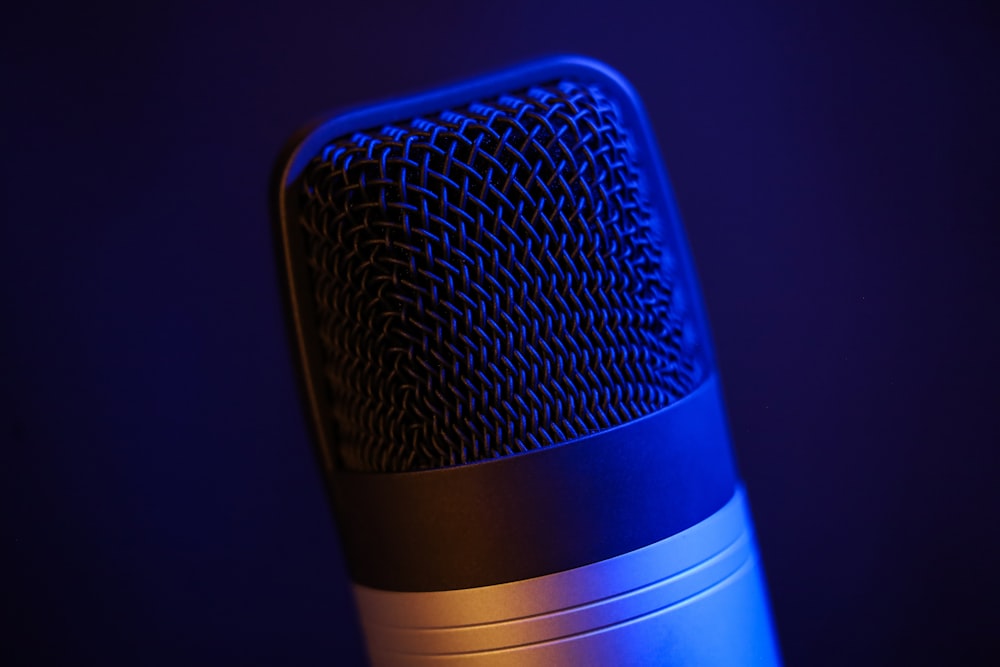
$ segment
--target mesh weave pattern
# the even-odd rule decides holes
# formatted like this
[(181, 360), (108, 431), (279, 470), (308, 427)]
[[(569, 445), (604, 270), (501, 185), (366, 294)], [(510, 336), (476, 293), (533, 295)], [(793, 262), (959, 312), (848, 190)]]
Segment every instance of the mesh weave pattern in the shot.
[(685, 325), (674, 296), (669, 257), (662, 248), (644, 199), (630, 141), (611, 102), (592, 86), (562, 82), (353, 135), (330, 143), (313, 159), (303, 178), (300, 222), (305, 227), (338, 454), (344, 468), (365, 471), (404, 471), (458, 465), (557, 444), (643, 416), (687, 394), (697, 375)]

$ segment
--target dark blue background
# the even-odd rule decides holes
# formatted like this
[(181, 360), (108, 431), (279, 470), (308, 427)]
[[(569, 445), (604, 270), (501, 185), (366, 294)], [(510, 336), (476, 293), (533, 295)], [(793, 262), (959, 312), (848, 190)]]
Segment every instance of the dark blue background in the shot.
[(738, 455), (752, 498), (785, 655), (790, 665), (967, 664), (1000, 647), (997, 610), (998, 290), (999, 187), (998, 14), (984, 3), (778, 3), (504, 2), (356, 3), (285, 2), (268, 11), (253, 3), (132, 3), (101, 9), (77, 2), (8, 10), (3, 20), (3, 215), (0, 245), (0, 436), (2, 441), (4, 649), (26, 664), (257, 665), (358, 664), (361, 650), (340, 553), (309, 444), (286, 340), (267, 206), (270, 165), (290, 131), (321, 112), (434, 85), (552, 52), (580, 52), (606, 61), (631, 79), (645, 101), (669, 167), (699, 267), (723, 372)]

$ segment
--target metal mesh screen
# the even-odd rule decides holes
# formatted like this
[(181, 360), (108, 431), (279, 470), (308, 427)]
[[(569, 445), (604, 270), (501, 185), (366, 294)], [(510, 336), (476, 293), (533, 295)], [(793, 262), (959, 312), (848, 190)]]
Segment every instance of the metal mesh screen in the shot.
[(697, 377), (689, 333), (675, 298), (671, 262), (657, 234), (628, 135), (612, 103), (593, 87), (571, 82), (559, 82), (337, 139), (315, 157), (304, 174), (301, 206), (330, 396), (329, 417), (336, 426), (336, 452), (344, 468), (363, 471), (408, 471), (470, 463), (556, 444), (641, 417), (687, 394)]

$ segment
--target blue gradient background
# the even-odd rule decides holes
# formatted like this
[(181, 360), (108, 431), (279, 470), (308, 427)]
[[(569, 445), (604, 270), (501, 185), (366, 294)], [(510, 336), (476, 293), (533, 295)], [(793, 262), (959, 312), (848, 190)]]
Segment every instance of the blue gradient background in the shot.
[(789, 665), (975, 664), (1000, 648), (998, 598), (998, 274), (1000, 270), (999, 14), (986, 3), (649, 3), (631, 2), (377, 3), (286, 3), (266, 11), (256, 3), (145, 3), (95, 8), (67, 3), (6, 10), (3, 24), (3, 215), (0, 247), (0, 412), (3, 587), (5, 664), (220, 665), (361, 664), (361, 648), (340, 553), (307, 436), (286, 339), (267, 208), (268, 173), (285, 138), (303, 122), (327, 111), (420, 89), (554, 52), (578, 52), (604, 60), (627, 76), (643, 96), (665, 155), (703, 282), (743, 475), (750, 492), (785, 656)]

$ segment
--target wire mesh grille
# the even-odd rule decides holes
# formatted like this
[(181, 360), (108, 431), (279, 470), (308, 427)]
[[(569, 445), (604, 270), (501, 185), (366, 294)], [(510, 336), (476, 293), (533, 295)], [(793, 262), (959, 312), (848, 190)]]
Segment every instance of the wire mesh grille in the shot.
[(301, 219), (307, 241), (337, 452), (342, 467), (363, 471), (404, 471), (453, 466), (532, 450), (600, 431), (650, 413), (687, 394), (697, 378), (691, 335), (675, 293), (671, 259), (663, 247), (642, 189), (632, 145), (614, 104), (591, 85), (559, 82), (345, 137), (330, 143), (313, 159), (302, 178)]

